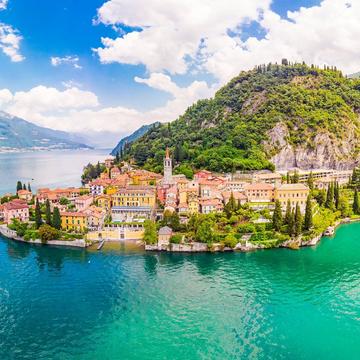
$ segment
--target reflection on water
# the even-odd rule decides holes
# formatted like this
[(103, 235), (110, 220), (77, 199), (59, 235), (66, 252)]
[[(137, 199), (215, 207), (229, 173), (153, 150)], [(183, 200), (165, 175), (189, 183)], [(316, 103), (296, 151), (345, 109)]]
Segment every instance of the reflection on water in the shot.
[(335, 238), (324, 240), (319, 246), (295, 251), (284, 249), (241, 254), (237, 253), (215, 254), (185, 254), (147, 253), (130, 243), (107, 243), (100, 252), (95, 247), (88, 249), (54, 248), (15, 243), (7, 240), (0, 240), (0, 359), (171, 359), (356, 359), (360, 351), (360, 272), (360, 224), (341, 226)]

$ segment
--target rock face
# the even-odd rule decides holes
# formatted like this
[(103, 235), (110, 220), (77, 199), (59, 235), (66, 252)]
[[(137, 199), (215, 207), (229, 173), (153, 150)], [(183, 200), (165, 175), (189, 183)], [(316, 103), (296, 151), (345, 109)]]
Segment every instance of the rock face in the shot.
[(304, 145), (296, 147), (289, 143), (289, 130), (286, 124), (282, 123), (277, 123), (275, 127), (268, 132), (268, 140), (263, 145), (266, 152), (268, 153), (277, 170), (285, 170), (293, 168), (306, 169), (326, 168), (331, 169), (345, 170), (353, 168), (359, 164), (359, 157), (356, 153), (356, 149), (359, 141), (356, 137), (354, 129), (349, 126), (348, 138), (341, 141), (332, 139), (329, 133), (325, 131), (317, 133), (313, 138), (311, 146), (306, 143)]

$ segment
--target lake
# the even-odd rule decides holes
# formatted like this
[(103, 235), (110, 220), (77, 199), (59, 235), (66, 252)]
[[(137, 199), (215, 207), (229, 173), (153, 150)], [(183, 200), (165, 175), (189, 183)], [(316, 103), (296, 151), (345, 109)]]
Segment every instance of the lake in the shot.
[(118, 244), (100, 251), (93, 250), (41, 247), (0, 239), (0, 359), (182, 359), (360, 359), (360, 223), (340, 226), (334, 238), (325, 238), (318, 246), (295, 251), (287, 249), (266, 250), (251, 253), (191, 254), (145, 253), (139, 249)]
[(90, 162), (94, 163), (105, 159), (111, 150), (70, 150), (68, 151), (49, 151), (35, 152), (13, 153), (0, 153), (0, 195), (9, 192), (16, 193), (16, 184), (18, 180), (26, 183), (30, 182), (33, 190), (42, 187), (81, 186), (81, 176), (83, 167)]

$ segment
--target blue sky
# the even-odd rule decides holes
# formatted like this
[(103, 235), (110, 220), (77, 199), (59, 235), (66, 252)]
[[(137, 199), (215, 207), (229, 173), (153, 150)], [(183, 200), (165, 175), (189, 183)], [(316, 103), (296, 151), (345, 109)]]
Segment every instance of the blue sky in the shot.
[[(110, 141), (134, 130), (143, 123), (172, 120), (194, 101), (202, 97), (209, 97), (223, 84), (240, 71), (251, 68), (258, 63), (281, 60), (284, 56), (294, 60), (321, 63), (335, 63), (350, 73), (358, 68), (354, 56), (359, 48), (343, 37), (354, 32), (350, 25), (358, 20), (357, 1), (327, 0), (255, 0), (189, 1), (165, 0), (161, 2), (154, 0), (57, 0), (0, 0), (0, 63), (0, 109), (41, 125), (71, 131), (95, 134), (114, 133)], [(334, 33), (340, 26), (342, 30), (342, 45)], [(4, 40), (9, 33), (13, 37), (5, 45), (9, 51), (4, 54)], [(336, 11), (338, 20), (332, 21), (330, 14)], [(332, 30), (333, 41), (328, 37)]]

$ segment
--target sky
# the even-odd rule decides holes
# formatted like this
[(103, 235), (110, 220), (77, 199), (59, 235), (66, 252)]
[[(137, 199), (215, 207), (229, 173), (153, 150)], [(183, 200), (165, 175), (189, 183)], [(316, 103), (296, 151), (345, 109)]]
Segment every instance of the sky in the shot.
[(157, 121), (166, 122), (174, 120), (197, 100), (212, 97), (217, 90), (241, 71), (250, 69), (259, 64), (280, 61), (285, 57), (292, 61), (304, 61), (311, 64), (336, 66), (348, 74), (360, 71), (360, 0), (141, 0), (0, 0), (0, 110), (42, 126), (86, 135), (89, 141), (98, 146), (111, 147), (123, 136), (132, 132), (142, 125)]

